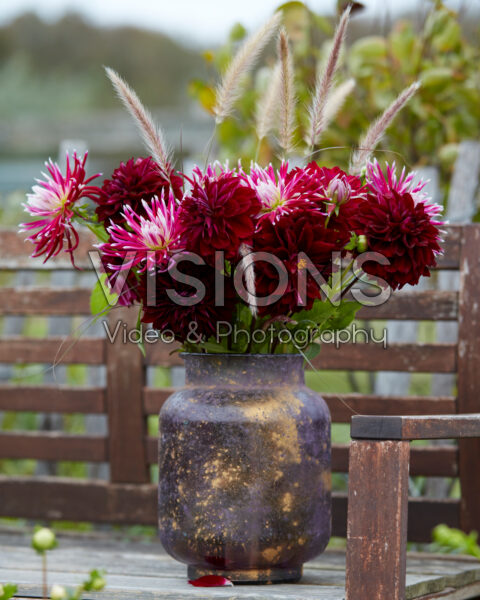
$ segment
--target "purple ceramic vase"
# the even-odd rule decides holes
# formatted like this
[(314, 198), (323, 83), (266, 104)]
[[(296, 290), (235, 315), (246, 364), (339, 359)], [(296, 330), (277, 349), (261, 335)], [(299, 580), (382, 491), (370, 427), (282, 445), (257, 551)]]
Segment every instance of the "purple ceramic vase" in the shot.
[(328, 543), (331, 531), (330, 462), (330, 415), (324, 399), (305, 386), (302, 355), (281, 355), (185, 354), (186, 386), (170, 396), (160, 413), (159, 468), (159, 531), (163, 546), (170, 555), (188, 565), (188, 576), (192, 579), (205, 575), (221, 575), (237, 583), (272, 583), (299, 581), (303, 563), (320, 554)]

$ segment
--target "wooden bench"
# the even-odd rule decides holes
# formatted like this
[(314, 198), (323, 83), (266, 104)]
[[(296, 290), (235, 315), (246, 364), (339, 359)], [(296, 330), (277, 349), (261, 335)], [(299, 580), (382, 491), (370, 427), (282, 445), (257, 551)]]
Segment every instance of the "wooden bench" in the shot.
[[(0, 516), (19, 517), (38, 520), (74, 520), (87, 522), (156, 525), (156, 488), (151, 479), (150, 467), (157, 461), (156, 439), (147, 435), (146, 418), (158, 412), (172, 389), (147, 386), (146, 369), (151, 366), (173, 367), (181, 364), (181, 358), (171, 352), (173, 346), (158, 344), (148, 347), (145, 361), (134, 344), (110, 343), (103, 337), (92, 337), (87, 333), (79, 339), (61, 338), (32, 339), (21, 336), (3, 336), (0, 340), (0, 364), (50, 364), (60, 358), (62, 364), (106, 365), (106, 386), (34, 385), (0, 383), (0, 411), (108, 415), (107, 435), (76, 435), (59, 432), (0, 432), (0, 459), (34, 459), (48, 461), (81, 461), (110, 464), (109, 481), (52, 477), (0, 477)], [(452, 373), (457, 375), (457, 396), (403, 396), (383, 397), (372, 394), (324, 394), (335, 423), (349, 423), (353, 414), (401, 416), (470, 414), (480, 412), (480, 225), (459, 226), (446, 227), (445, 252), (439, 263), (439, 270), (460, 271), (460, 290), (426, 290), (395, 294), (384, 306), (362, 309), (360, 316), (370, 321), (400, 319), (424, 321), (459, 321), (459, 342), (392, 344), (386, 349), (377, 344), (325, 345), (314, 365), (319, 369), (375, 372), (380, 370), (415, 373)], [(460, 478), (462, 499), (410, 498), (408, 502), (408, 541), (429, 543), (434, 525), (443, 523), (469, 531), (480, 530), (480, 479), (477, 475), (480, 455), (479, 439), (461, 439), (458, 445), (412, 447), (410, 453), (410, 474)], [(31, 315), (89, 315), (89, 289), (12, 288), (0, 287), (0, 316)], [(51, 270), (70, 271), (71, 266), (66, 258), (44, 265), (27, 257), (30, 249), (14, 231), (1, 231), (0, 236), (0, 272), (13, 272), (19, 269), (39, 272)], [(347, 494), (333, 493), (333, 535), (347, 537)], [(333, 472), (348, 473), (349, 445), (335, 444), (332, 451)], [(137, 318), (130, 308), (113, 310), (108, 319), (113, 325), (119, 318), (133, 327)], [(84, 235), (78, 261), (84, 269), (92, 269), (86, 256), (92, 240)]]

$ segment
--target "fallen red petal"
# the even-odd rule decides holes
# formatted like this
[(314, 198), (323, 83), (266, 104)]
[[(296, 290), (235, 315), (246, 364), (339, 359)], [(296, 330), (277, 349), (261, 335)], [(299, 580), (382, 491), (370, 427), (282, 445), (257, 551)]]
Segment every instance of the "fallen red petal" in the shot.
[(207, 575), (194, 580), (189, 580), (188, 583), (194, 586), (199, 587), (212, 587), (233, 586), (233, 583), (228, 579), (221, 576)]

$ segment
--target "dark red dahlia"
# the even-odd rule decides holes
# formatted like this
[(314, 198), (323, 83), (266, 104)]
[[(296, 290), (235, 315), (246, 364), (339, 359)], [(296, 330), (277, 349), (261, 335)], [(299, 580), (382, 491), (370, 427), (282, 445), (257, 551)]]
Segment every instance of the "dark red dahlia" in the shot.
[(432, 206), (422, 201), (415, 201), (410, 193), (400, 193), (392, 188), (386, 195), (370, 193), (360, 204), (354, 219), (356, 233), (366, 235), (369, 251), (378, 252), (389, 260), (390, 265), (382, 265), (377, 262), (369, 261), (363, 264), (363, 270), (367, 273), (385, 280), (392, 289), (399, 289), (406, 284), (416, 285), (420, 277), (430, 275), (430, 268), (435, 266), (437, 254), (441, 252), (439, 227), (441, 223), (435, 220), (436, 211), (432, 211)]
[(96, 211), (99, 221), (106, 222), (111, 221), (120, 225), (124, 220), (122, 213), (125, 206), (129, 206), (138, 214), (144, 214), (143, 199), (149, 204), (156, 195), (159, 199), (164, 191), (166, 199), (169, 194), (170, 182), (172, 186), (172, 190), (176, 198), (181, 198), (183, 181), (181, 177), (171, 172), (169, 181), (152, 157), (146, 158), (132, 158), (115, 169), (111, 178), (104, 181), (100, 197), (97, 201), (98, 205)]
[[(178, 272), (197, 279), (205, 286), (204, 296), (201, 289), (196, 289), (198, 282), (183, 282), (178, 280), (169, 269), (155, 272), (155, 281), (150, 287), (156, 291), (153, 297), (147, 286), (148, 272), (141, 275), (140, 294), (143, 304), (143, 313), (142, 322), (147, 323), (152, 323), (155, 329), (165, 332), (171, 331), (179, 342), (197, 343), (217, 334), (217, 322), (231, 322), (235, 305), (235, 298), (231, 278), (223, 277), (225, 293), (224, 298), (224, 306), (216, 306), (215, 293), (215, 269), (207, 265), (197, 265), (191, 262), (181, 260), (178, 264)], [(187, 301), (187, 305), (169, 297), (167, 290), (172, 290)]]
[[(268, 315), (272, 316), (287, 315), (302, 309), (310, 309), (315, 299), (321, 296), (320, 286), (310, 274), (306, 277), (306, 297), (304, 297), (299, 286), (299, 270), (307, 268), (307, 261), (301, 253), (307, 257), (327, 282), (332, 270), (332, 253), (341, 251), (348, 242), (350, 237), (341, 234), (333, 228), (325, 227), (327, 215), (318, 209), (298, 209), (287, 214), (282, 215), (273, 223), (268, 219), (261, 219), (253, 238), (253, 251), (269, 253), (280, 260), (288, 275), (288, 283), (285, 292), (271, 306), (259, 307), (259, 313), (263, 316)], [(267, 262), (255, 260), (255, 280), (256, 296), (263, 297), (274, 294), (280, 280), (278, 272), (274, 265)]]
[(192, 181), (192, 188), (189, 194), (182, 201), (179, 214), (179, 220), (185, 231), (183, 237), (186, 249), (203, 257), (209, 264), (213, 264), (215, 251), (224, 251), (226, 260), (232, 260), (238, 256), (239, 248), (242, 243), (250, 243), (255, 227), (254, 219), (261, 207), (254, 190), (247, 186), (244, 180), (235, 173), (230, 171), (225, 171), (217, 175), (210, 173), (206, 175), (198, 175)]

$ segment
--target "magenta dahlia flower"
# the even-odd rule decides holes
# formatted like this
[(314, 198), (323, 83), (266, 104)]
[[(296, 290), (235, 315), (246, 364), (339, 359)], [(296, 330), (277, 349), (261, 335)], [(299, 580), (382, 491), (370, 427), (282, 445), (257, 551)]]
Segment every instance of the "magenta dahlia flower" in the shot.
[(241, 243), (250, 243), (254, 230), (256, 217), (260, 208), (260, 204), (255, 193), (235, 171), (225, 169), (216, 174), (211, 167), (205, 174), (196, 167), (191, 184), (191, 189), (185, 196), (181, 203), (179, 215), (179, 219), (184, 229), (183, 237), (186, 249), (201, 256), (209, 263), (213, 264), (215, 251), (223, 251), (227, 260), (236, 259)]
[[(180, 261), (177, 269), (183, 274), (197, 279), (205, 287), (204, 294), (193, 286), (172, 277), (170, 269), (153, 274), (146, 271), (142, 274), (139, 293), (142, 300), (143, 310), (142, 323), (152, 323), (154, 328), (166, 332), (171, 331), (176, 339), (182, 342), (199, 343), (216, 334), (217, 323), (224, 322), (231, 322), (235, 306), (235, 296), (230, 277), (224, 277), (224, 285), (225, 295), (224, 306), (217, 306), (215, 300), (215, 269), (207, 265), (197, 265), (188, 261)], [(153, 287), (156, 291), (154, 299), (150, 297), (151, 291), (147, 288), (147, 276), (155, 276)], [(176, 292), (180, 298), (179, 303), (169, 296), (168, 290)], [(183, 304), (183, 298), (188, 301)]]
[(443, 223), (436, 218), (441, 208), (437, 205), (427, 202), (428, 198), (422, 191), (425, 184), (413, 184), (413, 178), (403, 173), (398, 181), (394, 172), (394, 167), (387, 167), (387, 178), (378, 172), (378, 163), (367, 167), (367, 177), (369, 192), (366, 199), (361, 202), (354, 219), (356, 233), (366, 235), (369, 251), (378, 252), (389, 260), (389, 265), (382, 265), (377, 262), (369, 261), (363, 264), (363, 270), (373, 276), (384, 279), (392, 289), (400, 289), (406, 284), (415, 285), (421, 276), (430, 276), (430, 268), (436, 266), (436, 256), (441, 253), (440, 240), (440, 227)]
[(313, 203), (320, 200), (320, 196), (315, 185), (310, 185), (310, 178), (304, 169), (297, 168), (289, 172), (288, 162), (283, 162), (277, 171), (270, 165), (264, 169), (256, 165), (252, 166), (249, 175), (245, 177), (249, 184), (255, 191), (261, 204), (260, 217), (265, 216), (274, 222), (280, 215), (288, 213), (295, 209), (313, 207)]
[(104, 256), (120, 259), (109, 265), (112, 270), (127, 270), (140, 265), (140, 272), (146, 268), (150, 269), (167, 261), (170, 256), (181, 248), (181, 228), (178, 218), (178, 205), (171, 190), (167, 203), (162, 192), (162, 199), (154, 197), (149, 204), (143, 199), (142, 205), (144, 216), (138, 214), (129, 206), (125, 206), (123, 214), (124, 219), (123, 226), (114, 223), (106, 229), (110, 235), (109, 241), (98, 246)]
[[(253, 241), (253, 251), (269, 253), (279, 259), (285, 268), (288, 275), (288, 284), (286, 290), (275, 302), (268, 306), (259, 307), (259, 314), (272, 316), (288, 315), (302, 309), (310, 310), (315, 299), (320, 297), (321, 293), (318, 283), (308, 274), (306, 289), (306, 298), (299, 293), (299, 271), (307, 266), (305, 258), (299, 257), (300, 253), (304, 253), (327, 282), (332, 270), (332, 253), (342, 251), (347, 241), (334, 228), (326, 227), (327, 215), (318, 209), (300, 209), (281, 215), (273, 222), (268, 219), (262, 219), (257, 228)], [(279, 283), (279, 275), (274, 265), (258, 260), (255, 264), (255, 288), (258, 298), (273, 295)]]
[(168, 195), (170, 188), (176, 198), (181, 198), (182, 194), (183, 178), (170, 171), (168, 179), (152, 157), (146, 158), (132, 158), (115, 169), (111, 178), (104, 181), (100, 195), (97, 200), (97, 205), (96, 211), (99, 221), (106, 222), (106, 227), (110, 222), (122, 224), (124, 218), (123, 213), (126, 205), (138, 214), (144, 215), (145, 206), (142, 201), (150, 204), (154, 197), (161, 197), (164, 193)]
[(65, 251), (69, 253), (74, 266), (73, 252), (78, 246), (79, 238), (72, 221), (74, 214), (74, 205), (82, 198), (97, 199), (99, 191), (98, 187), (89, 185), (99, 174), (86, 179), (85, 166), (88, 154), (86, 152), (82, 160), (74, 152), (73, 157), (73, 168), (67, 153), (65, 175), (63, 175), (59, 166), (50, 159), (46, 164), (49, 175), (44, 173), (45, 181), (37, 180), (38, 185), (33, 186), (32, 193), (27, 194), (27, 201), (24, 205), (26, 211), (33, 217), (41, 217), (37, 221), (20, 224), (20, 231), (25, 232), (37, 231), (31, 235), (27, 239), (35, 245), (34, 257), (45, 255), (44, 262), (60, 253), (66, 244)]

